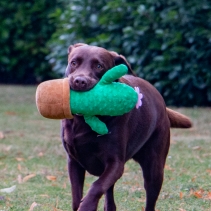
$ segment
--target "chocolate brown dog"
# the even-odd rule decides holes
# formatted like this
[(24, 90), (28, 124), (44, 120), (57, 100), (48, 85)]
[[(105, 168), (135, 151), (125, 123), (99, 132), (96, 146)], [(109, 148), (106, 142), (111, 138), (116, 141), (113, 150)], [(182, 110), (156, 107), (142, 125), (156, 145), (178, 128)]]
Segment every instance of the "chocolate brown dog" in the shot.
[[(115, 183), (122, 175), (124, 170), (124, 165), (129, 159), (133, 159), (140, 164), (143, 172), (144, 181), (144, 185), (146, 192), (146, 211), (154, 211), (157, 199), (162, 186), (165, 162), (170, 143), (170, 127), (181, 128), (191, 128), (191, 121), (185, 116), (167, 108), (162, 97), (156, 89), (146, 81), (138, 77), (134, 76), (129, 64), (124, 57), (114, 52), (111, 52), (99, 47), (91, 46), (79, 43), (69, 47), (68, 65), (66, 71), (66, 75), (69, 79), (71, 89), (79, 91), (85, 91), (91, 89), (99, 80), (106, 71), (113, 67), (122, 63), (127, 65), (129, 70), (129, 75), (122, 77), (119, 81), (127, 84), (133, 87), (139, 87), (140, 91), (143, 95), (143, 105), (138, 109), (135, 108), (130, 112), (124, 115), (115, 117), (103, 116), (98, 117), (107, 125), (110, 134), (100, 136), (93, 131), (85, 122), (83, 116), (77, 115), (71, 120), (62, 120), (62, 136), (63, 144), (68, 156), (68, 167), (70, 180), (72, 188), (72, 209), (75, 211), (96, 211), (100, 197), (105, 193), (105, 200), (104, 211), (116, 211), (116, 206), (114, 200), (113, 191)], [(99, 177), (92, 185), (84, 198), (82, 197), (83, 190), (85, 171)]]

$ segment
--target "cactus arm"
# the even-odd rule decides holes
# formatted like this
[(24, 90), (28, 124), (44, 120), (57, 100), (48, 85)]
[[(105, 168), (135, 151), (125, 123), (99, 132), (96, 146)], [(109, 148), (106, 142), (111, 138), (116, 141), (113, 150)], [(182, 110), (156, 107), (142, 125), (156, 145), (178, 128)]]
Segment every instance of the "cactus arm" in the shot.
[(128, 69), (126, 65), (122, 64), (119, 65), (114, 67), (105, 73), (99, 82), (101, 84), (110, 84), (124, 75), (128, 72)]
[(85, 115), (84, 117), (85, 121), (91, 128), (91, 129), (101, 135), (104, 135), (108, 133), (108, 130), (106, 124), (101, 121), (95, 116), (91, 116)]

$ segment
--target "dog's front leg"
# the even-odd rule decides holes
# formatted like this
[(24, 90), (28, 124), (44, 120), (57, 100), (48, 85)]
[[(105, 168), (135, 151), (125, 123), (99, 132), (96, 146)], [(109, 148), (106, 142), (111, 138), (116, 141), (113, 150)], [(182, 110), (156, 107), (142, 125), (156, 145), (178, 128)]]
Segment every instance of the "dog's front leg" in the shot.
[(114, 194), (113, 196), (114, 192), (113, 194), (114, 185), (112, 185), (107, 191), (105, 194), (104, 210), (105, 211), (116, 211), (116, 207), (114, 199)]
[(122, 176), (124, 168), (124, 162), (115, 159), (113, 160), (109, 160), (103, 173), (99, 178), (99, 179), (94, 182), (90, 188), (86, 196), (83, 198), (79, 208), (78, 211), (96, 211), (97, 209), (98, 204), (99, 200), (104, 193)]
[(73, 159), (72, 158), (68, 158), (68, 171), (71, 185), (72, 195), (72, 207), (73, 211), (77, 211), (79, 207), (81, 200), (83, 196), (83, 188), (85, 175), (85, 171), (83, 167)]

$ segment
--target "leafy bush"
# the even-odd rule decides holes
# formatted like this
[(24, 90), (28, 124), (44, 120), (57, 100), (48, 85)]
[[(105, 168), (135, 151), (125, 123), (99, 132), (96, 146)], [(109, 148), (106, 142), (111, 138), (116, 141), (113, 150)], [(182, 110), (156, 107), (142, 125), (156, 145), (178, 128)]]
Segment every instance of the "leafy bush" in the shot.
[(50, 43), (52, 48), (52, 52), (49, 58), (56, 71), (63, 72), (65, 68), (67, 47), (71, 44), (82, 42), (93, 45), (98, 45), (125, 55), (138, 75), (151, 82), (160, 91), (168, 105), (184, 106), (203, 105), (211, 105), (211, 3), (207, 0), (197, 1), (199, 0), (150, 0), (143, 1), (133, 0), (107, 0), (102, 1), (86, 0), (72, 0), (68, 8), (60, 16), (59, 26)]
[(50, 51), (46, 44), (49, 39), (56, 28), (55, 22), (55, 18), (52, 14), (56, 14), (61, 13), (62, 3), (57, 0), (42, 0), (26, 1), (22, 0), (18, 1), (14, 1), (0, 0), (0, 47), (0, 82), (9, 83), (34, 83), (41, 80), (46, 79), (55, 75), (51, 67), (46, 58)]

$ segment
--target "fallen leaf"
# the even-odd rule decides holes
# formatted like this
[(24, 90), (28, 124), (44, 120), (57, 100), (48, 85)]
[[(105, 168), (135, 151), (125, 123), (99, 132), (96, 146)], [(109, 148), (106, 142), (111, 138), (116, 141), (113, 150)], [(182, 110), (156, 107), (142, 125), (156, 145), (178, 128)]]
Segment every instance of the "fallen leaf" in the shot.
[(195, 182), (196, 178), (197, 177), (194, 177), (190, 180), (193, 182)]
[(211, 200), (211, 192), (208, 192), (207, 197), (206, 195), (205, 199)]
[(18, 163), (17, 167), (20, 172), (21, 170), (22, 169), (20, 164)]
[(22, 182), (22, 176), (20, 175), (18, 175), (17, 180), (20, 185)]
[(165, 167), (166, 170), (173, 171), (173, 170), (170, 166), (166, 164)]
[(201, 156), (205, 157), (210, 157), (211, 155), (211, 153), (206, 153)]
[(142, 198), (138, 198), (137, 201), (140, 202), (144, 203), (146, 200), (147, 199), (140, 197)]
[(16, 185), (13, 186), (8, 188), (0, 189), (0, 192), (6, 193), (10, 193), (14, 191), (16, 189)]
[(192, 196), (194, 192), (193, 189), (191, 189), (189, 195), (190, 196)]
[(17, 115), (17, 113), (13, 111), (9, 111), (5, 112), (6, 114), (7, 115), (13, 116)]
[(204, 191), (202, 189), (194, 192), (193, 191), (193, 195), (197, 198), (202, 198), (203, 197), (203, 193)]
[(38, 153), (38, 157), (43, 157), (44, 156), (43, 152), (39, 152), (41, 153)]
[(207, 169), (206, 171), (210, 174), (211, 177), (211, 169)]
[(176, 144), (177, 142), (171, 139), (170, 142), (172, 144)]
[(57, 179), (56, 176), (53, 176), (50, 175), (46, 176), (47, 179), (51, 181), (55, 181)]
[(183, 193), (181, 191), (180, 193), (180, 199), (184, 198), (183, 197)]
[(37, 206), (39, 205), (35, 202), (33, 202), (30, 207), (29, 211), (33, 211), (36, 206)]
[(23, 182), (25, 182), (32, 178), (36, 176), (36, 174), (32, 174), (25, 176), (22, 181)]
[(16, 157), (15, 159), (20, 162), (25, 160), (25, 159), (20, 157)]
[(204, 163), (204, 162), (199, 156), (195, 156), (198, 160), (200, 163)]
[(42, 194), (39, 196), (49, 198), (49, 195), (45, 194)]
[(195, 150), (200, 150), (202, 148), (200, 146), (196, 146), (191, 149)]
[(202, 195), (200, 193), (196, 192), (195, 191), (194, 196), (197, 198), (202, 198)]
[(0, 140), (5, 138), (4, 134), (1, 130), (0, 133)]

